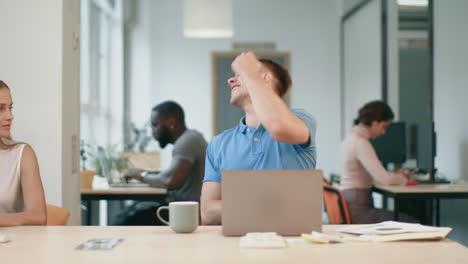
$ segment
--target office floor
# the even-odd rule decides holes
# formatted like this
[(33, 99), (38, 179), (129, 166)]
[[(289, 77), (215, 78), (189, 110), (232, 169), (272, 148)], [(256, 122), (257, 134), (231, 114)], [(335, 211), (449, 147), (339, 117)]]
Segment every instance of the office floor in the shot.
[(449, 238), (462, 244), (468, 248), (468, 201), (465, 199), (457, 199), (453, 200), (441, 200), (441, 226), (448, 226), (453, 228), (453, 231), (449, 234)]

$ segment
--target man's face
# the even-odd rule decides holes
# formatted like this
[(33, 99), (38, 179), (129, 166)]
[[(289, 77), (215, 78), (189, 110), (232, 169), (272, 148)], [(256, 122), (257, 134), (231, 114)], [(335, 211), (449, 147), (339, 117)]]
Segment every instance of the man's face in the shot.
[(227, 80), (228, 83), (231, 90), (231, 95), (230, 102), (232, 105), (240, 107), (246, 99), (250, 98), (246, 87), (242, 85), (237, 74)]
[(10, 132), (12, 124), (13, 119), (12, 108), (12, 100), (10, 92), (10, 90), (6, 88), (2, 87), (0, 87), (0, 137), (3, 138), (9, 138), (11, 137)]
[[(235, 106), (241, 107), (247, 103), (249, 103), (251, 99), (247, 88), (242, 82), (241, 77), (240, 79), (238, 73), (234, 72), (234, 76), (228, 79), (227, 82), (231, 90), (231, 94), (230, 103)], [(277, 84), (270, 70), (266, 67), (262, 67), (260, 72), (261, 76), (268, 84), (268, 86), (272, 87), (275, 91), (277, 93), (275, 85)]]
[(155, 140), (158, 141), (161, 148), (165, 148), (166, 145), (170, 143), (170, 131), (167, 125), (167, 118), (165, 118), (161, 117), (159, 113), (154, 111), (153, 111), (151, 115), (151, 121), (152, 135)]

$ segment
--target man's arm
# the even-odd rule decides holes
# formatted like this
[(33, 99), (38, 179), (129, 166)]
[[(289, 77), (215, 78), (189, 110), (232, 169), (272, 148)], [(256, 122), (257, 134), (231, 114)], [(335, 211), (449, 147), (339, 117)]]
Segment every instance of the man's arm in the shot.
[(220, 225), (221, 223), (222, 204), (221, 197), (221, 184), (218, 182), (208, 181), (203, 184), (201, 196), (200, 201), (201, 199), (201, 219), (202, 225)]
[(176, 189), (180, 187), (184, 182), (186, 178), (189, 174), (193, 164), (190, 161), (182, 159), (173, 159), (169, 168), (157, 174), (148, 174), (144, 177), (143, 181), (153, 187), (165, 188), (170, 189)]
[(300, 119), (290, 112), (287, 106), (281, 98), (276, 93), (273, 87), (275, 80), (273, 76), (258, 60), (253, 52), (241, 53), (232, 64), (233, 71), (238, 74), (241, 82), (248, 90), (257, 116), (260, 122), (275, 140), (290, 144), (307, 144), (310, 139), (310, 134), (307, 125)]

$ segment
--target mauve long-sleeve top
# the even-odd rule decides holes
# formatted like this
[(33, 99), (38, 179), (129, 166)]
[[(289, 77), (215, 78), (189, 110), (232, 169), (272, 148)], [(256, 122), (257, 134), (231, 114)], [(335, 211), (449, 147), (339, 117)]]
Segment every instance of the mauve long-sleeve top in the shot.
[(343, 165), (343, 169), (341, 179), (341, 184), (340, 189), (362, 189), (371, 188), (374, 184), (385, 185), (404, 185), (407, 181), (405, 177), (401, 174), (387, 172), (379, 160), (374, 149), (369, 140), (371, 137), (369, 127), (361, 124), (353, 127), (352, 131), (344, 140), (341, 145), (341, 154)]

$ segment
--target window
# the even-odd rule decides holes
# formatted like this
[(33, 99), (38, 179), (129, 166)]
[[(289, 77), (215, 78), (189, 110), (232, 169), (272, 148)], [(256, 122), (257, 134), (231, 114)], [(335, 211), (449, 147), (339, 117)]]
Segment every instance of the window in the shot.
[(81, 122), (80, 127), (81, 139), (90, 144), (104, 146), (119, 144), (123, 142), (123, 113), (124, 109), (123, 102), (124, 91), (123, 78), (123, 59), (124, 55), (123, 44), (123, 12), (121, 0), (81, 0), (81, 89), (80, 102)]

